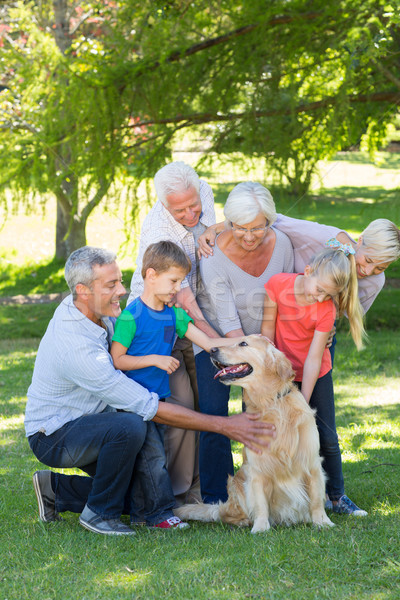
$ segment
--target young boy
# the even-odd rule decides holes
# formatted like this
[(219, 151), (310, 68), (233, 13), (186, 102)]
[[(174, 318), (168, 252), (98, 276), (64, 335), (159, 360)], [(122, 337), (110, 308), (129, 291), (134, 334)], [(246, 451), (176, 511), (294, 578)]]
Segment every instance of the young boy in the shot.
[[(191, 269), (190, 259), (177, 245), (169, 241), (161, 241), (148, 247), (143, 257), (142, 272), (144, 287), (142, 295), (129, 304), (116, 321), (111, 351), (114, 366), (149, 390), (158, 394), (161, 400), (170, 395), (168, 375), (179, 367), (179, 361), (171, 356), (176, 334), (181, 338), (185, 336), (208, 352), (214, 346), (233, 345), (239, 338), (210, 338), (193, 324), (193, 321), (183, 309), (173, 306), (169, 306), (180, 289), (181, 283)], [(151, 421), (148, 425), (148, 436), (151, 435), (154, 451), (157, 456), (148, 471), (149, 485), (151, 479), (158, 481), (157, 486), (164, 491), (164, 505), (174, 504), (174, 498), (165, 463), (165, 455), (163, 443), (163, 427)], [(171, 509), (171, 517), (154, 526), (165, 528), (188, 526), (174, 516)], [(149, 508), (143, 498), (138, 503), (138, 513), (147, 515)]]

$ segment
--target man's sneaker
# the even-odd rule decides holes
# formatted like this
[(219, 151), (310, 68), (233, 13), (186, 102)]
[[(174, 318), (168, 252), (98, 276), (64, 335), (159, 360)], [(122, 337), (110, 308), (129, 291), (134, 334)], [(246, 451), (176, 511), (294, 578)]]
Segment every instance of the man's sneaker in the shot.
[(181, 529), (190, 527), (188, 523), (181, 521), (180, 517), (174, 516), (169, 518), (162, 522), (155, 525), (149, 526), (150, 529), (156, 528), (167, 529)]
[(51, 485), (51, 471), (47, 470), (41, 470), (35, 472), (33, 476), (33, 484), (38, 503), (39, 515), (40, 520), (44, 522), (53, 522), (62, 520), (62, 517), (57, 512), (55, 506), (55, 494)]
[(332, 502), (328, 497), (325, 502), (325, 510), (329, 510), (332, 511), (333, 509), (333, 504)]
[(361, 509), (345, 495), (344, 495), (338, 500), (337, 504), (333, 503), (332, 509), (334, 513), (351, 515), (359, 517), (363, 517), (369, 515), (366, 511)]
[(104, 519), (86, 506), (79, 517), (79, 521), (82, 526), (92, 532), (105, 535), (135, 535), (135, 532), (118, 519)]

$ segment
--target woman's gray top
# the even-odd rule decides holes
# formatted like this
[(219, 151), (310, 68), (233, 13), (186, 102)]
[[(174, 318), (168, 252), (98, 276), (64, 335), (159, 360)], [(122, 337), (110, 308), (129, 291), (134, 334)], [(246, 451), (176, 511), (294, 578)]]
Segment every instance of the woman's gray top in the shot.
[(207, 321), (222, 335), (234, 330), (242, 328), (246, 335), (260, 333), (263, 313), (263, 308), (265, 292), (264, 285), (272, 275), (284, 272), (290, 273), (294, 271), (294, 256), (292, 246), (288, 236), (272, 227), (276, 237), (275, 246), (270, 260), (264, 272), (258, 278), (245, 272), (228, 258), (218, 247), (218, 237), (215, 243), (213, 255), (200, 260), (200, 268), (202, 285), (196, 299)]

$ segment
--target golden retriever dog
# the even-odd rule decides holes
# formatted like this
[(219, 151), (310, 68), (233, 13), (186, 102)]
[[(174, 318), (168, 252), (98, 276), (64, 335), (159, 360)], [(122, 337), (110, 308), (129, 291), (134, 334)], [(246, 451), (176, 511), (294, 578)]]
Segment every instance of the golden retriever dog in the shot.
[(290, 362), (267, 338), (257, 335), (245, 336), (237, 345), (211, 349), (211, 360), (219, 370), (215, 377), (227, 385), (234, 384), (244, 388), (244, 400), (247, 412), (260, 414), (261, 420), (276, 425), (276, 437), (267, 448), (263, 448), (260, 454), (245, 448), (243, 452), (243, 464), (234, 477), (228, 479), (228, 502), (216, 504), (186, 504), (174, 510), (181, 519), (208, 521), (220, 521), (241, 526), (252, 525), (252, 533), (263, 532), (278, 524), (290, 525), (310, 522), (319, 527), (334, 526), (325, 513), (325, 479), (319, 454), (319, 437), (313, 410), (309, 406), (300, 392), (292, 382), (294, 375)]

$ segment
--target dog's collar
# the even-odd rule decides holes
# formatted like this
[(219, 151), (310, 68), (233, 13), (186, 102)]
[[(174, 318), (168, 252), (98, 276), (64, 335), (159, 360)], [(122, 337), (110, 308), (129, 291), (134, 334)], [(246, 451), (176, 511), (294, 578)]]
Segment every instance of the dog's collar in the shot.
[(292, 390), (292, 385), (288, 386), (282, 393), (282, 391), (277, 394), (276, 399), (280, 399), (284, 397), (289, 394)]

